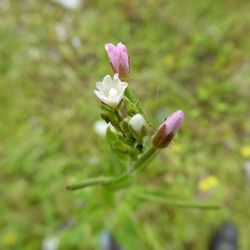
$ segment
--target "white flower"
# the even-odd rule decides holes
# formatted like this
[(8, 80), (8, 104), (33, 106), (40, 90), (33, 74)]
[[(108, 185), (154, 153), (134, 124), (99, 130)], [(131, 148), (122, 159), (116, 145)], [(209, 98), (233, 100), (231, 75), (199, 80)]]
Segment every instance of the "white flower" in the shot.
[(75, 10), (80, 7), (81, 4), (81, 0), (54, 0), (62, 6), (67, 9)]
[(113, 80), (109, 74), (104, 77), (102, 82), (97, 82), (95, 87), (99, 90), (94, 90), (94, 92), (99, 99), (104, 103), (109, 106), (115, 109), (121, 101), (123, 98), (125, 90), (128, 86), (127, 82), (121, 82), (118, 76), (118, 74), (114, 74)]
[(98, 121), (94, 124), (94, 129), (96, 133), (97, 134), (103, 137), (106, 135), (106, 131), (109, 125), (104, 121), (102, 120)]
[(105, 137), (106, 135), (106, 133), (109, 126), (113, 132), (114, 131), (115, 131), (114, 127), (109, 123), (104, 122), (106, 121), (101, 120), (97, 121), (94, 125), (94, 129), (96, 133), (97, 134), (101, 136), (101, 137)]
[(133, 116), (129, 121), (129, 125), (138, 135), (142, 135), (143, 133), (143, 129), (145, 126), (145, 121), (144, 117), (140, 114), (137, 114)]

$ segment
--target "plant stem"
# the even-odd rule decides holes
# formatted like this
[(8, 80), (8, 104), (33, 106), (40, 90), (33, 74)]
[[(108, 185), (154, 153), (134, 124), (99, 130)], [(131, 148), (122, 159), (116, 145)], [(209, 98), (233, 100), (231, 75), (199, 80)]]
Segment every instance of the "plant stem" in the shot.
[(134, 163), (130, 172), (131, 173), (133, 173), (144, 168), (154, 157), (159, 151), (160, 150), (158, 150), (154, 147), (152, 146)]
[(220, 209), (221, 207), (220, 205), (216, 204), (210, 204), (198, 203), (181, 201), (169, 200), (164, 197), (155, 196), (148, 194), (132, 194), (136, 197), (143, 200), (147, 201), (160, 203), (166, 205), (173, 206), (181, 208), (202, 209), (206, 210), (207, 209)]
[(103, 185), (109, 183), (111, 181), (112, 177), (98, 177), (96, 178), (91, 178), (87, 179), (83, 182), (78, 184), (68, 185), (66, 187), (67, 190), (71, 190), (71, 191), (83, 188), (90, 186), (97, 185)]
[(98, 185), (109, 185), (116, 184), (125, 180), (130, 177), (134, 173), (139, 170), (143, 169), (153, 158), (157, 153), (158, 151), (155, 147), (151, 147), (132, 165), (132, 169), (129, 172), (117, 177), (103, 177), (91, 178), (87, 179), (83, 182), (78, 184), (68, 185), (66, 187), (67, 190), (71, 190), (72, 191), (91, 186)]
[(116, 108), (115, 113), (119, 122), (121, 122), (123, 119), (119, 111), (119, 109), (118, 111)]

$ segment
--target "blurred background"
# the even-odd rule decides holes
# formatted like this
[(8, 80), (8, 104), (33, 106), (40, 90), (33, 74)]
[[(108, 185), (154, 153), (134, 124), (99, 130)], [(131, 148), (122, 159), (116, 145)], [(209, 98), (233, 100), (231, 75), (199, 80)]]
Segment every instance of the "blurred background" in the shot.
[[(172, 249), (206, 249), (211, 232), (216, 226), (225, 221), (230, 221), (237, 225), (240, 235), (240, 250), (250, 250), (250, 208), (250, 69), (250, 2), (227, 0), (202, 1), (130, 0), (46, 0), (40, 1), (26, 0), (20, 1), (0, 0), (0, 201), (0, 248), (14, 250), (99, 249), (103, 232), (110, 232), (125, 250)], [(94, 125), (100, 118), (99, 103), (93, 93), (96, 81), (100, 81), (105, 74), (112, 74), (104, 48), (106, 42), (123, 42), (127, 46), (131, 59), (132, 72), (130, 86), (142, 102), (153, 123), (159, 125), (165, 116), (178, 109), (183, 109), (186, 115), (185, 123), (169, 149), (162, 151), (154, 162), (138, 176), (136, 183), (128, 188), (134, 192), (142, 188), (154, 188), (164, 191), (168, 197), (180, 200), (192, 200), (200, 202), (216, 202), (223, 205), (223, 209), (216, 211), (181, 209), (150, 203), (144, 203), (127, 194), (125, 190), (116, 192), (104, 190), (99, 187), (72, 192), (64, 190), (66, 184), (83, 180), (87, 177), (110, 174), (111, 169), (119, 168), (103, 138), (95, 132)]]

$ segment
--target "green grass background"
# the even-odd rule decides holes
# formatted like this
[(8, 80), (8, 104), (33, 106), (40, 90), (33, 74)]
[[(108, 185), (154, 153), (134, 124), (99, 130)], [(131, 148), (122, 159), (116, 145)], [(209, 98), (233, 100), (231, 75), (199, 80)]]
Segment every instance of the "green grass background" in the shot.
[[(1, 0), (0, 5), (0, 225), (0, 249), (29, 250), (39, 249), (44, 238), (55, 234), (60, 237), (59, 249), (99, 249), (100, 234), (107, 228), (126, 250), (177, 249), (205, 249), (212, 230), (223, 221), (230, 221), (236, 224), (240, 233), (240, 250), (250, 249), (249, 233), (250, 229), (250, 185), (245, 175), (243, 165), (246, 160), (239, 154), (241, 147), (249, 145), (250, 125), (250, 36), (250, 1), (217, 0), (209, 1), (193, 0), (189, 1), (141, 0), (85, 0), (81, 7), (75, 11), (65, 10), (53, 1), (35, 1), (31, 0), (15, 1)], [(65, 191), (65, 185), (91, 176), (106, 175), (119, 171), (119, 161), (113, 158), (105, 141), (94, 133), (93, 125), (99, 118), (99, 104), (93, 93), (95, 82), (100, 80), (111, 71), (103, 46), (107, 42), (121, 42), (127, 45), (131, 57), (132, 79), (128, 84), (140, 99), (154, 124), (158, 126), (164, 117), (179, 108), (184, 110), (186, 116), (184, 125), (169, 150), (165, 150), (136, 178), (135, 183), (128, 188), (116, 192), (99, 187), (73, 192)], [(159, 189), (170, 199), (219, 202), (224, 207), (218, 211), (188, 210), (139, 201), (131, 195), (141, 189)], [(216, 176), (219, 182), (215, 190), (203, 193), (197, 188), (201, 179), (211, 174)], [(177, 145), (180, 150), (173, 150)], [(76, 46), (80, 38), (81, 44)]]

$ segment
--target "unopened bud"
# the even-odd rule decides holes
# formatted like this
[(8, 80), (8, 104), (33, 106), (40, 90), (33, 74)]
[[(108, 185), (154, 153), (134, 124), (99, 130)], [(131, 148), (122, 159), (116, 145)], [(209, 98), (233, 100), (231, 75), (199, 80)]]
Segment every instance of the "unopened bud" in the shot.
[(104, 122), (106, 121), (101, 120), (97, 121), (94, 125), (94, 129), (96, 133), (97, 134), (101, 136), (101, 137), (105, 137), (106, 135), (107, 129), (110, 128), (112, 132), (115, 132), (115, 130), (113, 126), (109, 123)]
[(172, 140), (177, 131), (180, 127), (184, 119), (184, 115), (183, 111), (179, 110), (175, 112), (168, 117), (167, 118), (158, 129), (156, 133), (153, 135), (152, 139), (153, 145), (157, 148), (163, 148), (167, 147)]
[(146, 123), (144, 118), (141, 114), (137, 114), (133, 116), (129, 121), (129, 126), (133, 133), (134, 134), (135, 134), (137, 138), (141, 138), (145, 136), (147, 131), (146, 127)]
[(130, 70), (130, 62), (127, 49), (125, 45), (121, 43), (119, 43), (115, 46), (114, 44), (110, 43), (109, 43), (105, 45), (106, 52), (107, 52), (110, 63), (114, 72), (114, 73), (118, 73), (121, 78), (122, 78), (128, 75)]

